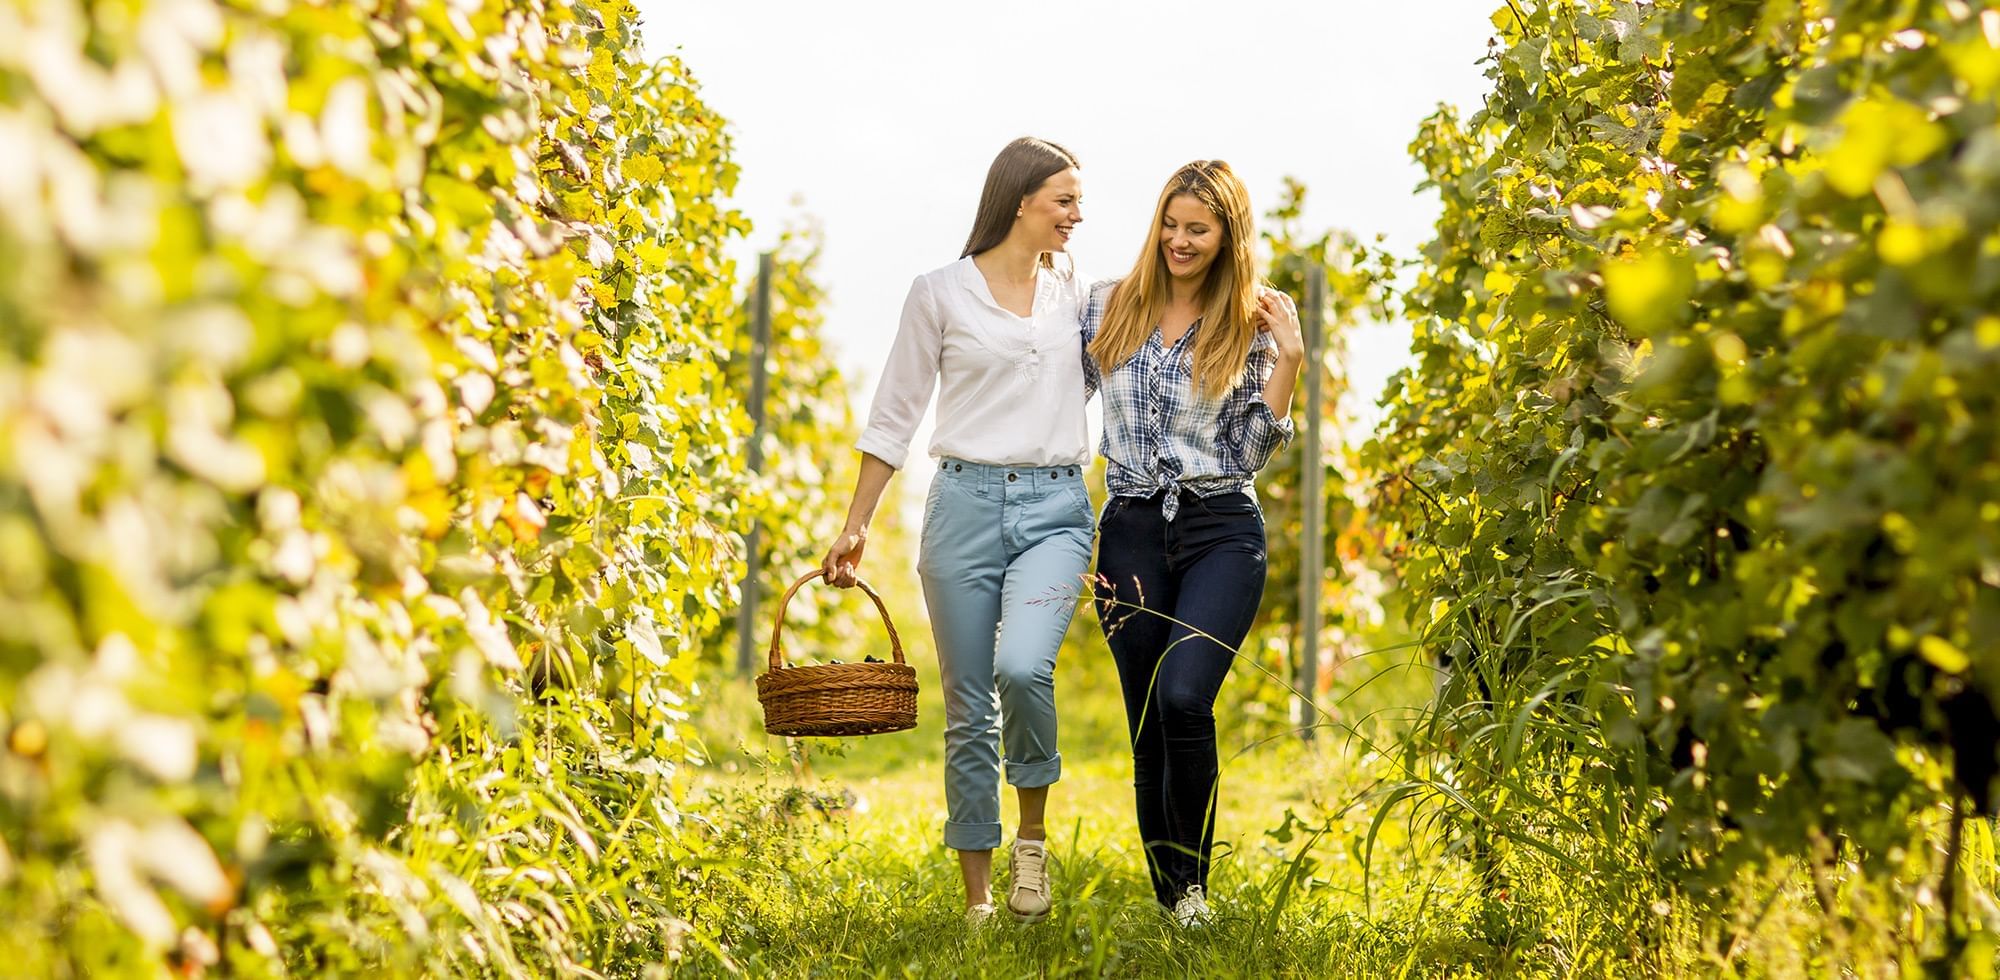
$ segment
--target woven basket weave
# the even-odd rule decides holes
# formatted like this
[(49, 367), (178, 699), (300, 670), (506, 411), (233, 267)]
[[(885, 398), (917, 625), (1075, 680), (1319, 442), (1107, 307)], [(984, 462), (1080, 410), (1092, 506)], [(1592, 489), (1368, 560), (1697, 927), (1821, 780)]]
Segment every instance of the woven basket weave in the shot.
[(767, 733), (790, 736), (855, 736), (900, 731), (915, 728), (917, 683), (914, 669), (906, 663), (899, 637), (881, 597), (865, 582), (857, 583), (880, 612), (890, 643), (891, 662), (786, 666), (782, 639), (785, 611), (792, 597), (806, 582), (823, 577), (824, 571), (816, 568), (792, 584), (778, 605), (769, 650), (769, 670), (756, 679), (758, 696), (764, 710)]

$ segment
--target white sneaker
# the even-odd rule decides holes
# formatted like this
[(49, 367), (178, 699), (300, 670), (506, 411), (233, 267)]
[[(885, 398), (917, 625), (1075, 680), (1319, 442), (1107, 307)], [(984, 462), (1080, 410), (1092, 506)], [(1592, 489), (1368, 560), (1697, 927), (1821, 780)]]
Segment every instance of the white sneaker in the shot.
[(965, 913), (965, 920), (968, 927), (977, 928), (989, 925), (996, 912), (996, 906), (990, 902), (986, 902), (969, 906)]
[(1203, 929), (1212, 923), (1212, 913), (1205, 899), (1203, 886), (1198, 885), (1189, 885), (1175, 906), (1172, 913), (1174, 924), (1183, 929)]
[(1046, 845), (1044, 841), (1016, 839), (1010, 853), (1011, 882), (1007, 904), (1009, 910), (1018, 920), (1028, 923), (1038, 922), (1046, 918), (1052, 906), (1052, 893), (1046, 866)]

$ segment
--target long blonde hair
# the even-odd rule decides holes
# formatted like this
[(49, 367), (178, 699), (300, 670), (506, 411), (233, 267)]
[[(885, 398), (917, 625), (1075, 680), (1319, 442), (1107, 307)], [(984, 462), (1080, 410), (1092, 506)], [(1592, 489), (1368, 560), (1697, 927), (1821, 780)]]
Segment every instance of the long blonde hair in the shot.
[(1207, 398), (1222, 398), (1241, 378), (1257, 328), (1254, 319), (1258, 284), (1253, 246), (1253, 218), (1247, 188), (1222, 160), (1197, 160), (1177, 170), (1162, 190), (1146, 243), (1131, 272), (1112, 290), (1099, 331), (1087, 351), (1108, 374), (1136, 353), (1158, 325), (1168, 303), (1170, 278), (1160, 239), (1167, 207), (1174, 198), (1187, 194), (1203, 205), (1223, 227), (1222, 244), (1203, 281), (1201, 298), (1204, 311), (1192, 352), (1192, 375), (1197, 392)]

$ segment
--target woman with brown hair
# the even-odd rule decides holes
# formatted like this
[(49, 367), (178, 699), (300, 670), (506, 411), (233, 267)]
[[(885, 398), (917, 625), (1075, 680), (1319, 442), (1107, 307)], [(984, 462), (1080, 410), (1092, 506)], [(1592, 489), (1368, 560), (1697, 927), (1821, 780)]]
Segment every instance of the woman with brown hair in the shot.
[(1199, 927), (1210, 918), (1205, 893), (1219, 780), (1213, 703), (1255, 615), (1265, 582), (1265, 536), (1253, 476), (1291, 437), (1290, 401), (1305, 351), (1295, 308), (1284, 294), (1260, 287), (1254, 264), (1252, 210), (1242, 181), (1221, 161), (1195, 161), (1176, 171), (1161, 194), (1146, 242), (1131, 274), (1092, 286), (1083, 316), (1087, 385), (1102, 392), (1109, 499), (1100, 524), (1097, 594), (1099, 617), (1119, 672), (1133, 745), (1138, 824), (1156, 898), (1182, 926)]
[(1081, 218), (1081, 187), (1075, 158), (1056, 144), (1025, 137), (1004, 147), (989, 169), (971, 233), (959, 261), (919, 276), (911, 286), (859, 447), (863, 463), (846, 524), (822, 562), (829, 582), (852, 586), (875, 510), (936, 390), (939, 418), (928, 450), (938, 462), (925, 509), (918, 566), (939, 658), (946, 713), (944, 844), (958, 852), (970, 922), (982, 923), (994, 914), (989, 885), (992, 852), (1002, 841), (999, 783), (1004, 748), (1005, 777), (1016, 789), (1021, 817), (1010, 856), (1009, 911), (1026, 922), (1046, 917), (1053, 899), (1046, 864), (1045, 811), (1049, 788), (1060, 776), (1053, 683), (1055, 656), (1075, 608), (1076, 591), (1090, 560), (1093, 514), (1081, 477), (1088, 455), (1083, 368), (1078, 357), (1082, 289), (1073, 272), (1054, 263)]

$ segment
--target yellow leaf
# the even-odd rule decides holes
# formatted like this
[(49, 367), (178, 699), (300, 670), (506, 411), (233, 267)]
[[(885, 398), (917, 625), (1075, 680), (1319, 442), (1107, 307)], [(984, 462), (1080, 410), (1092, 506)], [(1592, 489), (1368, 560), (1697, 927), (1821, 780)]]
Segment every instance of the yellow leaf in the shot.
[(666, 169), (657, 156), (650, 154), (638, 154), (626, 160), (622, 168), (623, 175), (630, 180), (647, 185), (657, 183), (664, 175)]
[(1841, 116), (1842, 139), (1823, 157), (1829, 182), (1840, 192), (1852, 198), (1870, 193), (1880, 173), (1892, 165), (1908, 165), (1928, 157), (1945, 145), (1946, 135), (1942, 127), (1929, 119), (1925, 110), (1901, 100), (1868, 98), (1855, 102)]
[(1895, 266), (1910, 266), (1921, 260), (1927, 252), (1925, 232), (1921, 227), (1909, 222), (1891, 219), (1884, 226), (1877, 239), (1877, 251), (1883, 261)]
[(1648, 335), (1684, 318), (1694, 283), (1693, 271), (1687, 256), (1663, 251), (1642, 252), (1635, 260), (1609, 263), (1603, 270), (1607, 305), (1615, 318), (1639, 335)]
[(1710, 343), (1716, 360), (1721, 364), (1729, 366), (1741, 365), (1747, 355), (1747, 346), (1740, 336), (1732, 332), (1724, 331), (1715, 335)]
[(633, 249), (635, 255), (642, 267), (642, 271), (649, 272), (663, 268), (668, 264), (670, 253), (664, 246), (652, 241), (641, 241), (636, 244)]
[(1918, 645), (1919, 653), (1924, 659), (1945, 672), (1953, 674), (1964, 673), (1970, 666), (1970, 658), (1962, 651), (1948, 641), (1940, 637), (1932, 635), (1921, 638)]
[(1987, 315), (1980, 318), (1975, 325), (1975, 337), (1981, 349), (1990, 350), (2000, 346), (2000, 316)]

